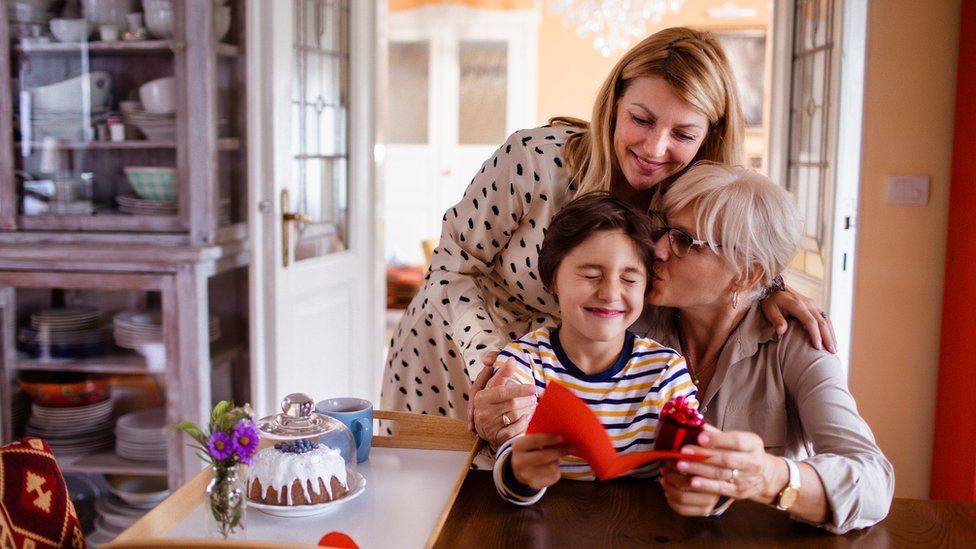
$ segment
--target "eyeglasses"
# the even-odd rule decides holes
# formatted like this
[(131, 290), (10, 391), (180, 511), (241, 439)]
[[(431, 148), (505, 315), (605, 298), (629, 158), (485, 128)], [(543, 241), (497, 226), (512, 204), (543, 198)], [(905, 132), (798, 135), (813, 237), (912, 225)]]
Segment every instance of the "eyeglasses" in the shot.
[(721, 244), (713, 244), (703, 240), (696, 239), (688, 232), (680, 228), (668, 226), (664, 216), (659, 212), (653, 210), (648, 212), (651, 220), (652, 226), (651, 235), (655, 242), (667, 235), (671, 250), (677, 257), (681, 258), (685, 257), (691, 248), (700, 248), (708, 246), (715, 247), (721, 247)]

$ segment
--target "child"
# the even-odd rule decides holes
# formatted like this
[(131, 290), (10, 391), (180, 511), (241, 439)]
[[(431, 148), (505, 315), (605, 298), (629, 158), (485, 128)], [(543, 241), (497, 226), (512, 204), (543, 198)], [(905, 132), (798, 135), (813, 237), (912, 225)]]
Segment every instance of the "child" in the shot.
[[(559, 302), (562, 324), (557, 328), (541, 328), (507, 345), (497, 358), (495, 369), (514, 359), (514, 378), (518, 383), (534, 384), (540, 397), (550, 382), (557, 381), (585, 401), (600, 420), (619, 454), (653, 449), (658, 413), (670, 398), (685, 394), (697, 406), (695, 387), (680, 356), (671, 349), (628, 332), (628, 327), (640, 316), (653, 276), (653, 242), (648, 216), (607, 194), (594, 192), (571, 202), (551, 220), (539, 256), (540, 279)], [(563, 443), (559, 435), (539, 433), (515, 436), (500, 446), (494, 469), (495, 486), (504, 499), (519, 505), (528, 505), (540, 500), (546, 488), (562, 478), (594, 480), (593, 472), (584, 460), (571, 455), (574, 449)], [(658, 465), (653, 461), (632, 471), (627, 475), (656, 477)]]

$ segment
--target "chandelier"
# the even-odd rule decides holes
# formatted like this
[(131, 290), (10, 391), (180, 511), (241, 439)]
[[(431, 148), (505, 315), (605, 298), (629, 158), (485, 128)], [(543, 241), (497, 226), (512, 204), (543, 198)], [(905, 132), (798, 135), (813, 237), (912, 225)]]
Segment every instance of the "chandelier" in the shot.
[(548, 0), (548, 9), (550, 14), (560, 17), (564, 25), (575, 28), (578, 36), (594, 35), (593, 45), (603, 56), (609, 56), (615, 52), (625, 50), (633, 40), (642, 38), (646, 33), (646, 25), (656, 25), (668, 11), (677, 11), (685, 0)]

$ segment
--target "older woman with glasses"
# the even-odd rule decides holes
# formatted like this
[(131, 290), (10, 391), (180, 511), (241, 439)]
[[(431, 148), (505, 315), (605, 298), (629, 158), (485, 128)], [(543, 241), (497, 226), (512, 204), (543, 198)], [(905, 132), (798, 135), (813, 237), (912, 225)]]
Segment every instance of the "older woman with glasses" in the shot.
[(790, 194), (758, 173), (717, 164), (700, 164), (691, 168), (669, 188), (663, 199), (663, 212), (652, 214), (657, 262), (649, 302), (652, 306), (646, 318), (652, 320), (646, 335), (683, 353), (698, 393), (701, 410), (709, 424), (696, 445), (686, 446), (685, 452), (710, 456), (703, 462), (679, 461), (663, 467), (661, 482), (671, 508), (684, 515), (708, 515), (723, 498), (748, 499), (775, 506), (795, 518), (840, 533), (869, 526), (886, 517), (895, 483), (892, 466), (879, 449), (866, 422), (859, 416), (839, 361), (833, 354), (811, 347), (801, 328), (794, 322), (779, 336), (763, 318), (758, 302), (796, 254), (801, 233), (799, 217)]

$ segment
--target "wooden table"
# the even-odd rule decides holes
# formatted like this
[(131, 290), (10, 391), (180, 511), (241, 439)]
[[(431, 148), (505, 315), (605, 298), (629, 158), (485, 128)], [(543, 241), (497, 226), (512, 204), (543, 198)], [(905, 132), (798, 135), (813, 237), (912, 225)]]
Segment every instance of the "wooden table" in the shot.
[(371, 459), (363, 465), (368, 491), (330, 514), (302, 519), (282, 519), (248, 511), (249, 542), (230, 543), (198, 539), (204, 536), (202, 501), (208, 475), (204, 471), (122, 534), (109, 547), (131, 549), (170, 547), (291, 547), (313, 545), (326, 531), (339, 530), (351, 535), (363, 549), (374, 547), (594, 547), (645, 547), (659, 545), (781, 546), (936, 547), (976, 547), (976, 504), (920, 500), (896, 499), (887, 520), (871, 528), (839, 536), (795, 521), (775, 509), (748, 502), (736, 502), (721, 518), (687, 518), (676, 515), (667, 505), (660, 487), (649, 480), (619, 479), (607, 483), (559, 481), (537, 505), (522, 508), (503, 502), (495, 490), (490, 472), (467, 469), (477, 449), (464, 421), (414, 414), (374, 410), (374, 416), (396, 422), (396, 436), (374, 435)]
[(660, 545), (725, 546), (747, 546), (764, 547), (785, 545), (847, 547), (976, 547), (976, 504), (904, 499), (895, 499), (888, 517), (883, 522), (868, 529), (837, 536), (815, 527), (793, 521), (780, 511), (753, 502), (737, 502), (720, 518), (687, 518), (678, 516), (668, 507), (660, 487), (646, 480), (622, 479), (604, 483), (563, 481), (552, 487), (538, 504), (523, 509), (504, 502), (496, 493), (490, 472), (470, 470), (435, 545), (436, 548), (473, 547), (647, 547)]

